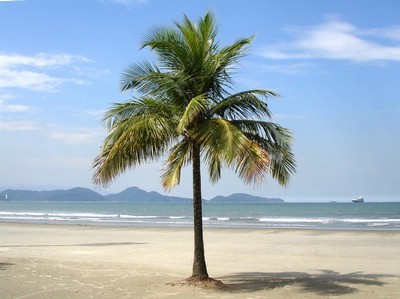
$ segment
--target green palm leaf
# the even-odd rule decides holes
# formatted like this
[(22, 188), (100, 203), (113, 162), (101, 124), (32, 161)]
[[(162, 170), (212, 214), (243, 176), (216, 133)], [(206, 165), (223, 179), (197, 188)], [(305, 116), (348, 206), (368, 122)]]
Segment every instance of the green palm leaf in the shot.
[(270, 96), (277, 96), (279, 95), (271, 91), (265, 90), (252, 90), (248, 91), (245, 91), (231, 95), (222, 100), (215, 105), (211, 111), (211, 114), (215, 114), (225, 118), (234, 119), (252, 118), (253, 117), (261, 118), (266, 117), (270, 118), (271, 116), (267, 103), (261, 100), (259, 96), (265, 97), (266, 98)]
[(173, 146), (167, 159), (164, 166), (163, 172), (161, 177), (162, 179), (162, 184), (165, 189), (169, 190), (179, 184), (180, 180), (181, 171), (182, 167), (186, 166), (191, 160), (191, 148), (192, 148), (191, 144), (187, 139), (183, 139)]

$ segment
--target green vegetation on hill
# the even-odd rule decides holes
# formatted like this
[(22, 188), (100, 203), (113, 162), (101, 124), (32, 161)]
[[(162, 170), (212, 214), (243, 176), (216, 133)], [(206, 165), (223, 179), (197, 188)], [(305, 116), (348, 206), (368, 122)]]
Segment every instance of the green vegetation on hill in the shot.
[(240, 193), (236, 193), (229, 196), (217, 196), (208, 201), (210, 202), (208, 203), (280, 203), (284, 202), (282, 199), (278, 198), (266, 198), (257, 196), (253, 196), (248, 194)]
[(189, 203), (193, 201), (188, 198), (184, 198), (171, 196), (163, 195), (155, 191), (147, 192), (136, 187), (130, 187), (119, 193), (115, 194), (106, 195), (105, 197), (108, 201), (121, 202), (149, 203)]
[(78, 187), (67, 190), (38, 191), (22, 190), (13, 190), (9, 189), (4, 191), (0, 193), (0, 199), (4, 200), (6, 199), (10, 201), (89, 201), (93, 202), (106, 200), (103, 196), (92, 190), (85, 188)]
[[(66, 190), (41, 191), (19, 190), (12, 190), (10, 189), (0, 192), (0, 200), (17, 201), (72, 201), (95, 202), (120, 202), (143, 203), (191, 203), (193, 199), (163, 195), (155, 191), (148, 192), (136, 187), (130, 187), (121, 192), (104, 196), (90, 189), (78, 187)], [(283, 202), (283, 199), (273, 198), (265, 198), (241, 193), (237, 193), (226, 197), (224, 196), (218, 196), (208, 201), (203, 201), (206, 203), (275, 203)]]

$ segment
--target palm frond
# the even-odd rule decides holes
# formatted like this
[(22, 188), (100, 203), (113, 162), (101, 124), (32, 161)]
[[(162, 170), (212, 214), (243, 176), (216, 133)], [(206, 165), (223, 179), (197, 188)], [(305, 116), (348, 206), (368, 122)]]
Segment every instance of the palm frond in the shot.
[(153, 85), (155, 82), (154, 78), (151, 82), (148, 78), (153, 78), (158, 76), (162, 76), (162, 74), (158, 68), (159, 67), (152, 65), (150, 62), (144, 61), (140, 63), (135, 63), (130, 66), (122, 72), (121, 81), (120, 83), (121, 87), (121, 91), (124, 92), (130, 90), (136, 90), (140, 92), (146, 91), (152, 87), (150, 86), (146, 86), (150, 81)]
[(205, 159), (208, 166), (209, 178), (212, 183), (216, 183), (221, 177), (221, 167), (223, 166), (221, 160), (220, 156), (215, 152), (207, 151), (207, 154)]
[[(189, 131), (189, 137), (202, 147), (206, 162), (209, 165), (210, 175), (212, 179), (219, 178), (218, 172), (221, 165), (230, 166), (234, 163), (236, 156), (246, 152), (250, 140), (236, 127), (226, 120), (217, 118), (213, 118), (203, 122), (194, 129)], [(214, 171), (218, 171), (215, 174)]]
[(219, 60), (218, 68), (222, 73), (227, 70), (231, 69), (244, 55), (246, 51), (249, 44), (250, 44), (254, 37), (253, 36), (239, 39), (232, 44), (228, 46), (224, 47), (218, 52), (217, 56), (218, 62)]
[(264, 180), (271, 171), (271, 161), (269, 153), (261, 148), (259, 144), (250, 140), (249, 141), (246, 151), (238, 155), (236, 161), (236, 166), (235, 171), (238, 175), (244, 182), (248, 184), (252, 183), (256, 184)]
[(177, 128), (178, 132), (182, 134), (185, 130), (191, 127), (191, 124), (194, 124), (196, 120), (197, 119), (207, 112), (207, 107), (208, 109), (209, 104), (207, 100), (204, 95), (199, 95), (191, 100), (187, 106), (181, 118)]
[(163, 155), (169, 147), (172, 141), (178, 137), (176, 130), (176, 123), (173, 116), (166, 111), (157, 109), (161, 107), (155, 99), (145, 98), (140, 101), (116, 105), (114, 109), (108, 113), (108, 117), (110, 132), (105, 141), (100, 153), (96, 158), (93, 165), (95, 172), (93, 179), (96, 184), (106, 185), (111, 181), (119, 174), (123, 173), (128, 169), (133, 168), (147, 161), (153, 161)]
[(150, 115), (162, 117), (169, 120), (170, 122), (177, 118), (176, 115), (175, 106), (168, 101), (161, 98), (148, 97), (144, 97), (139, 99), (134, 98), (131, 100), (125, 102), (114, 104), (112, 108), (106, 112), (103, 120), (107, 128), (111, 130), (116, 126), (117, 126), (123, 121), (132, 117), (136, 117), (142, 115)]
[(207, 65), (207, 81), (205, 84), (212, 95), (212, 99), (216, 100), (224, 97), (224, 94), (227, 94), (227, 90), (231, 89), (233, 87), (234, 83), (231, 73), (232, 71), (238, 63), (239, 59), (245, 54), (247, 46), (253, 38), (253, 37), (240, 39), (231, 45), (223, 48), (214, 50), (214, 54), (209, 57)]
[(279, 155), (273, 155), (272, 176), (273, 178), (278, 180), (281, 185), (285, 186), (289, 183), (290, 178), (296, 171), (296, 163), (294, 157), (294, 155), (290, 149), (286, 148), (279, 148)]
[(240, 128), (247, 136), (253, 140), (257, 140), (258, 138), (265, 139), (271, 142), (280, 146), (285, 146), (285, 144), (289, 144), (293, 141), (292, 134), (290, 131), (275, 123), (256, 120), (235, 120), (237, 119), (231, 121), (234, 125)]
[(191, 159), (191, 144), (188, 139), (184, 138), (178, 142), (175, 146), (173, 146), (167, 159), (161, 176), (164, 189), (169, 190), (178, 185), (180, 181), (181, 169), (188, 164)]
[(164, 72), (156, 68), (154, 68), (150, 65), (142, 64), (134, 64), (122, 74), (121, 86), (122, 92), (133, 90), (146, 96), (148, 95), (157, 96), (164, 95), (173, 98), (181, 97), (187, 100), (188, 98), (186, 88), (186, 84), (190, 79), (189, 75), (177, 72), (172, 73)]
[(209, 113), (213, 115), (215, 114), (225, 118), (232, 119), (239, 119), (255, 117), (260, 118), (266, 117), (270, 118), (272, 116), (267, 103), (259, 98), (261, 96), (266, 98), (272, 96), (277, 96), (279, 95), (271, 91), (265, 90), (250, 90), (237, 93), (229, 96), (215, 105)]
[(142, 48), (149, 47), (152, 51), (156, 53), (161, 66), (168, 71), (176, 71), (183, 70), (188, 63), (187, 46), (185, 43), (182, 33), (176, 28), (170, 28), (156, 27), (149, 31), (146, 38), (142, 44)]
[(234, 125), (246, 124), (245, 135), (256, 144), (261, 147), (264, 152), (267, 153), (270, 160), (269, 170), (272, 177), (278, 181), (281, 185), (286, 186), (288, 183), (290, 178), (295, 172), (296, 168), (296, 164), (291, 146), (293, 140), (291, 132), (285, 128), (273, 123), (265, 122), (248, 121), (244, 122), (236, 121)]

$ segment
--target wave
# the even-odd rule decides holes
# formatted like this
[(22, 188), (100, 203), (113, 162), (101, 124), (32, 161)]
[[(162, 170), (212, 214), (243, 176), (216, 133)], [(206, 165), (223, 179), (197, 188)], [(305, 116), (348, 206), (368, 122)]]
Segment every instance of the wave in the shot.
[(139, 218), (148, 219), (155, 219), (159, 217), (160, 216), (146, 216), (130, 215), (123, 215), (125, 214), (119, 215), (118, 213), (117, 217), (119, 218), (134, 219), (141, 219)]
[[(286, 228), (326, 228), (349, 229), (391, 229), (400, 230), (400, 218), (388, 218), (338, 217), (270, 217), (264, 216), (260, 217), (248, 216), (217, 216), (203, 217), (203, 221), (206, 226), (225, 227)], [(118, 225), (136, 225), (187, 226), (192, 225), (193, 217), (184, 215), (137, 215), (128, 213), (102, 213), (80, 212), (48, 212), (26, 211), (0, 211), (0, 222), (23, 222), (46, 223), (61, 223), (101, 225), (103, 224)]]
[(367, 223), (384, 222), (399, 223), (400, 225), (400, 219), (388, 219), (354, 218), (303, 218), (287, 217), (273, 218), (266, 217), (258, 219), (263, 222), (275, 222), (280, 223), (284, 222), (293, 223)]

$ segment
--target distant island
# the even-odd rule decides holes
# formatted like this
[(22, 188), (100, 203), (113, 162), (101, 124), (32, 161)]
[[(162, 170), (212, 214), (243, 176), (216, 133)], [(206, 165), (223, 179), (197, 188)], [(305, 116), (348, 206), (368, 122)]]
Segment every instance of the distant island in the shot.
[[(138, 203), (191, 203), (193, 199), (180, 197), (164, 195), (154, 191), (148, 192), (136, 187), (130, 187), (116, 194), (102, 195), (90, 189), (78, 187), (66, 190), (39, 191), (23, 190), (18, 190), (8, 189), (0, 192), (0, 201), (57, 201), (80, 202), (115, 202)], [(217, 196), (209, 200), (204, 200), (205, 203), (215, 204), (222, 203), (283, 203), (284, 200), (277, 198), (267, 198), (241, 193), (236, 193), (229, 196)]]
[(278, 198), (266, 198), (257, 196), (253, 196), (248, 194), (240, 193), (236, 193), (229, 196), (217, 196), (213, 198), (208, 201), (210, 203), (280, 203), (284, 202), (282, 199)]

